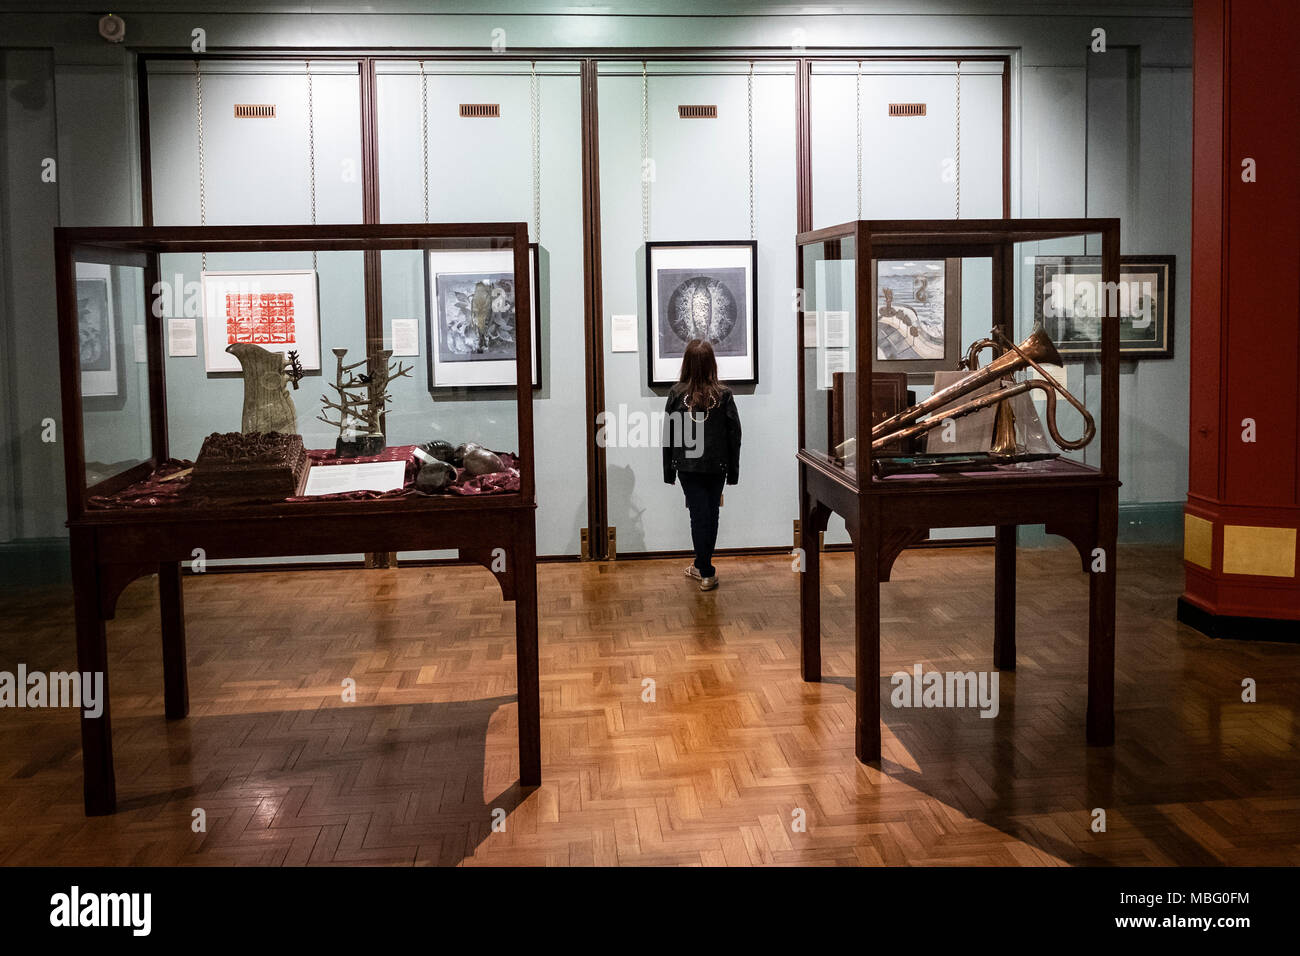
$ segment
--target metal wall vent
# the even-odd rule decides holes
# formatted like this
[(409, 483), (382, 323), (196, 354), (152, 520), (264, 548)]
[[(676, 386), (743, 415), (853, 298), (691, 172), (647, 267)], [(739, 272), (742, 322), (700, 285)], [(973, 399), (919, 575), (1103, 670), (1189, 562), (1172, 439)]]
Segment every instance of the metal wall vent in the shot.
[(460, 104), (459, 109), (459, 116), (463, 118), (500, 118), (500, 104)]
[(678, 105), (679, 117), (684, 119), (691, 118), (717, 118), (718, 114), (718, 107), (715, 105)]
[(891, 103), (889, 106), (889, 116), (894, 117), (907, 117), (926, 116), (926, 110), (927, 108), (925, 103)]
[(234, 118), (276, 118), (276, 106), (272, 104), (234, 104)]

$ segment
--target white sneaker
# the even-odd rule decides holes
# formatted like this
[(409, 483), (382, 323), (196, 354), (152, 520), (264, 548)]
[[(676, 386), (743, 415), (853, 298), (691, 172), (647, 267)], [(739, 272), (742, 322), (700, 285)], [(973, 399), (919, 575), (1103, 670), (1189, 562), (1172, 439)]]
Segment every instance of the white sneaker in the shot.
[(698, 569), (693, 564), (687, 566), (684, 570), (684, 575), (695, 580), (702, 580), (701, 575)]
[(718, 588), (719, 584), (717, 573), (707, 578), (701, 576), (699, 588), (700, 591), (710, 591)]

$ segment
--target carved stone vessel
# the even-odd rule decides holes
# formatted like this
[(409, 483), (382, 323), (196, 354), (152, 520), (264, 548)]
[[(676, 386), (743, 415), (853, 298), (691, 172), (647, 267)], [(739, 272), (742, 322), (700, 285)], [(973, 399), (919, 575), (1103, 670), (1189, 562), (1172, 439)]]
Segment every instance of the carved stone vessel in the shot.
[(267, 433), (296, 434), (298, 430), (295, 407), (287, 386), (291, 383), (296, 387), (301, 374), (294, 355), (292, 363), (284, 353), (269, 351), (257, 345), (248, 343), (234, 343), (225, 349), (240, 362), (244, 381), (244, 394), (241, 429), (244, 434)]

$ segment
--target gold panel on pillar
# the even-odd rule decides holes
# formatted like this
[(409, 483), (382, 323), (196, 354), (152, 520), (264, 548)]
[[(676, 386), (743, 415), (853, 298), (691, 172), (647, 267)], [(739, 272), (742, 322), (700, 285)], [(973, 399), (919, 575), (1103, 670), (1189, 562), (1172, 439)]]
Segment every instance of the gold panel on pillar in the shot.
[(1184, 513), (1184, 559), (1189, 562), (1211, 570), (1213, 566), (1213, 523), (1196, 515)]
[(1290, 578), (1295, 576), (1296, 529), (1292, 528), (1224, 525), (1223, 572), (1227, 574), (1243, 574)]

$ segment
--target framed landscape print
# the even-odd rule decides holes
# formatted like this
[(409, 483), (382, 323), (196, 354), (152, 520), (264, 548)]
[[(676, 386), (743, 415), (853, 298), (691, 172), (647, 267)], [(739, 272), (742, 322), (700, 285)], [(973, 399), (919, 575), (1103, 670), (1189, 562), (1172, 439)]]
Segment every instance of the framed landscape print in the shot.
[(715, 351), (720, 381), (735, 384), (756, 384), (758, 380), (757, 325), (757, 241), (649, 242), (646, 246), (647, 327), (649, 382), (652, 386), (668, 386), (678, 381), (682, 357), (689, 342), (697, 338), (709, 341)]
[(77, 262), (76, 267), (76, 284), (82, 398), (116, 398), (123, 392), (125, 350), (115, 308), (111, 266), (101, 263)]
[(241, 366), (237, 359), (225, 351), (227, 346), (236, 343), (252, 343), (274, 352), (297, 351), (302, 368), (310, 370), (320, 370), (320, 354), (317, 274), (313, 269), (251, 272), (204, 271), (201, 277), (204, 317), (205, 366), (206, 372), (240, 372)]
[(1063, 357), (1100, 355), (1101, 307), (1106, 300), (1113, 300), (1120, 316), (1120, 358), (1173, 358), (1175, 255), (1132, 255), (1121, 257), (1120, 280), (1116, 290), (1102, 289), (1100, 256), (1068, 256), (1036, 257), (1034, 261), (1034, 311)]
[(883, 373), (925, 374), (956, 367), (961, 354), (961, 258), (928, 260), (894, 259), (874, 259), (873, 296), (875, 304), (876, 351), (872, 368)]
[[(426, 322), (430, 390), (453, 387), (513, 387), (516, 382), (516, 284), (514, 280), (514, 251), (510, 249), (489, 250), (428, 250), (426, 261), (428, 304)], [(530, 243), (528, 252), (532, 326), (532, 388), (541, 387), (541, 332), (538, 254), (537, 243)]]

